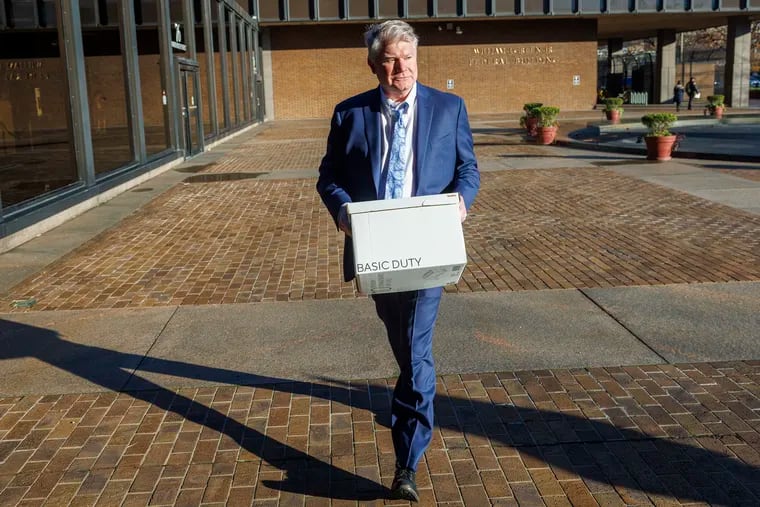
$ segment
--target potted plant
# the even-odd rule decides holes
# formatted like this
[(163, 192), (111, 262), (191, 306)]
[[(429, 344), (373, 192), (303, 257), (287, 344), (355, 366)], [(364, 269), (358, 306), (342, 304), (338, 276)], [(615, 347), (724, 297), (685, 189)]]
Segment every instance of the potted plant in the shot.
[(653, 113), (642, 116), (641, 121), (649, 130), (645, 138), (647, 149), (647, 160), (670, 161), (672, 152), (677, 136), (673, 134), (669, 130), (677, 120), (677, 115), (670, 113)]
[(715, 116), (716, 119), (721, 119), (725, 108), (724, 101), (725, 98), (724, 95), (711, 95), (707, 97), (708, 103), (705, 110), (709, 111), (710, 115)]
[(537, 135), (536, 137), (537, 143), (547, 145), (553, 143), (555, 139), (558, 126), (559, 125), (557, 120), (560, 110), (558, 107), (550, 106), (541, 106), (536, 109), (538, 119), (537, 128)]
[(536, 136), (536, 128), (538, 120), (537, 115), (537, 109), (542, 106), (542, 103), (533, 102), (531, 103), (525, 103), (523, 107), (524, 115), (520, 119), (520, 125), (525, 128), (530, 136)]
[(617, 97), (613, 97), (604, 99), (605, 106), (603, 110), (605, 113), (606, 117), (611, 123), (615, 124), (619, 123), (621, 117), (624, 110), (622, 107), (623, 102), (623, 98)]

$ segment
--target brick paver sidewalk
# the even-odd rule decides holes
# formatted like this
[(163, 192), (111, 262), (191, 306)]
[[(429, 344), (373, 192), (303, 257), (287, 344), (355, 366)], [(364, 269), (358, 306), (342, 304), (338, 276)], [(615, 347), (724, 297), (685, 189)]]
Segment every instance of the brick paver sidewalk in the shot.
[[(8, 308), (12, 300), (35, 298), (35, 310), (110, 308), (348, 298), (358, 297), (353, 285), (342, 281), (341, 262), (342, 237), (322, 206), (314, 188), (315, 179), (237, 179), (230, 181), (181, 183), (112, 228), (0, 296), (1, 305)], [(760, 217), (596, 167), (488, 172), (482, 174), (482, 189), (464, 227), (469, 259), (463, 278), (448, 292), (503, 291), (760, 280)]]
[[(0, 505), (318, 505), (346, 505), (383, 503), (393, 472), (394, 460), (388, 423), (393, 379), (324, 384), (288, 382), (269, 385), (47, 396), (0, 399)], [(443, 376), (439, 379), (434, 440), (417, 472), (423, 505), (676, 505), (681, 504), (760, 505), (760, 361), (744, 362), (510, 372)]]
[[(316, 384), (285, 381), (265, 386), (233, 386), (0, 398), (0, 505), (344, 505), (383, 503), (394, 470), (388, 420), (393, 379)], [(468, 374), (440, 377), (435, 440), (418, 472), (423, 505), (675, 505), (679, 504), (760, 505), (760, 360), (741, 362)], [(33, 311), (112, 308), (362, 297), (342, 281), (340, 267), (341, 239), (314, 191), (316, 171), (327, 134), (325, 122), (275, 122), (262, 127), (216, 162), (185, 168), (188, 178), (120, 223), (11, 289), (0, 301), (6, 309), (13, 299), (35, 298)], [(448, 292), (482, 292), (760, 280), (760, 217), (619, 174), (598, 165), (583, 167), (484, 172), (482, 191), (465, 226), (470, 262), (461, 282)], [(552, 149), (524, 143), (515, 128), (484, 120), (475, 131), (476, 151), (482, 161), (550, 156)]]

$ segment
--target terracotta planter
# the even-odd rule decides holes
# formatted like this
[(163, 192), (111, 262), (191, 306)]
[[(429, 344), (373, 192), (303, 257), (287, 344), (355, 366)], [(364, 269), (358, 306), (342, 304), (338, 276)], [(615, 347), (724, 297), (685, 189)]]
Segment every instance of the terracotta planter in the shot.
[(621, 114), (619, 110), (605, 110), (605, 113), (606, 117), (611, 123), (616, 124), (620, 122)]
[(645, 140), (647, 148), (647, 159), (649, 160), (666, 161), (671, 159), (672, 150), (676, 140), (676, 135), (671, 135), (669, 136), (646, 136)]
[(528, 116), (525, 120), (525, 125), (527, 132), (529, 136), (535, 137), (537, 133), (537, 128), (538, 118)]
[(548, 145), (553, 143), (556, 137), (557, 127), (537, 127), (536, 143), (544, 145)]
[(717, 119), (721, 119), (723, 115), (724, 109), (724, 107), (720, 106), (716, 106), (715, 108), (711, 109), (710, 114), (716, 118)]

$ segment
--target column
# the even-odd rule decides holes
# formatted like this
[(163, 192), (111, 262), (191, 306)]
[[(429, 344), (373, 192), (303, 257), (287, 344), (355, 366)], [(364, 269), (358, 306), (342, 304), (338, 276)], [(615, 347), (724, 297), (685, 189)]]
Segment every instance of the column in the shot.
[(269, 29), (265, 28), (261, 31), (262, 37), (261, 41), (262, 57), (261, 63), (262, 67), (263, 81), (265, 85), (264, 90), (264, 111), (266, 120), (270, 120), (275, 118), (273, 90), (272, 50)]
[(607, 42), (607, 77), (605, 81), (606, 92), (608, 97), (617, 97), (623, 90), (621, 69), (615, 69), (612, 55), (623, 48), (623, 38), (610, 38)]
[(671, 101), (673, 94), (673, 90), (676, 80), (676, 35), (675, 30), (659, 30), (657, 33), (657, 45), (655, 78), (654, 95), (652, 103), (665, 103)]
[(732, 107), (749, 107), (749, 87), (751, 44), (751, 24), (748, 16), (728, 17), (726, 57), (724, 88), (725, 100), (726, 104)]

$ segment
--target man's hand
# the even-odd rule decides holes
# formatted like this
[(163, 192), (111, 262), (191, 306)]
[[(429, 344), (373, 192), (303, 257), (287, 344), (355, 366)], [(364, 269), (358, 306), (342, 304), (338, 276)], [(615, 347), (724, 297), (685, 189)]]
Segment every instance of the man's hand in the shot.
[(345, 204), (339, 209), (338, 220), (338, 226), (340, 230), (344, 232), (347, 236), (351, 237), (351, 229), (350, 218), (347, 212), (347, 205)]
[(462, 224), (465, 220), (467, 216), (467, 211), (463, 198), (460, 193), (459, 198), (459, 207), (460, 221)]

